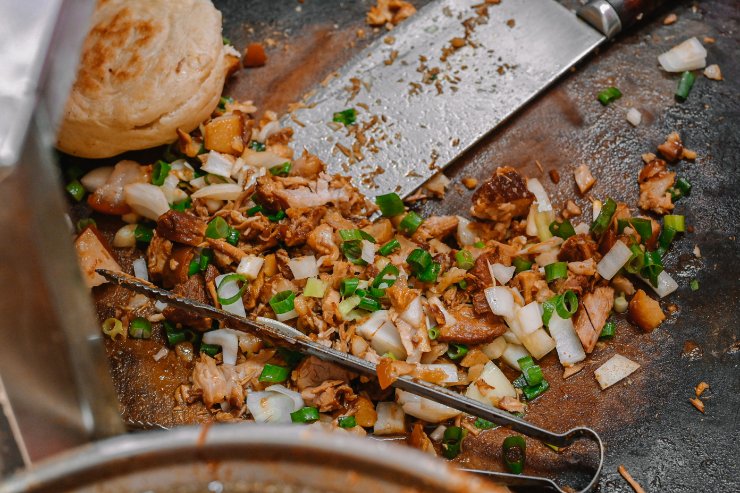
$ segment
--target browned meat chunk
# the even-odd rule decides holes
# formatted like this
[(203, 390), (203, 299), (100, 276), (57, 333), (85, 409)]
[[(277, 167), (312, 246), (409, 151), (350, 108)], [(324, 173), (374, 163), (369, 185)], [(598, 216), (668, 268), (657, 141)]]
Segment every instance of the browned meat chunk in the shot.
[[(166, 319), (173, 323), (189, 327), (200, 329), (209, 329), (211, 326), (211, 319), (199, 316), (191, 311), (172, 306), (168, 306), (162, 312)], [(174, 294), (203, 303), (208, 303), (207, 295), (205, 287), (205, 283), (201, 274), (196, 274), (187, 278), (186, 281), (178, 284), (172, 290)]]
[(472, 297), (472, 302), (473, 310), (476, 315), (484, 315), (492, 313), (489, 305), (486, 298), (484, 291), (479, 291), (474, 293)]
[(160, 280), (171, 255), (173, 246), (172, 242), (160, 236), (155, 232), (146, 252), (148, 272), (151, 279), (156, 282)]
[(458, 218), (455, 216), (433, 216), (428, 218), (421, 224), (411, 238), (418, 243), (425, 243), (434, 238), (442, 240), (456, 231), (458, 224)]
[(640, 197), (638, 203), (639, 207), (646, 210), (651, 210), (660, 214), (665, 214), (674, 209), (674, 206), (669, 189), (674, 185), (676, 173), (667, 171), (665, 161), (658, 159), (654, 159), (645, 165), (641, 171), (638, 178), (640, 190)]
[(548, 285), (544, 278), (543, 274), (538, 271), (524, 271), (517, 274), (512, 280), (510, 284), (513, 287), (517, 288), (524, 298), (525, 305), (529, 303), (533, 300), (537, 298), (537, 294), (541, 291), (546, 291), (549, 295), (550, 291)]
[(192, 246), (197, 246), (203, 241), (207, 225), (206, 222), (192, 214), (173, 210), (170, 210), (158, 218), (156, 230), (158, 235), (171, 241), (176, 243), (180, 243)]
[(506, 332), (507, 326), (502, 322), (500, 318), (491, 313), (490, 316), (481, 317), (475, 314), (472, 307), (468, 305), (463, 305), (449, 312), (455, 317), (457, 321), (454, 325), (450, 326), (444, 325), (440, 330), (440, 334), (438, 340), (442, 342), (451, 342), (467, 344), (481, 344), (489, 342)]
[(300, 393), (306, 404), (318, 408), (320, 412), (326, 412), (335, 411), (346, 407), (358, 398), (354, 393), (353, 389), (341, 380), (328, 380), (316, 387), (306, 388)]
[(583, 292), (587, 290), (591, 279), (589, 276), (576, 274), (569, 272), (567, 278), (557, 280), (553, 283), (553, 287), (556, 293), (561, 294), (569, 290), (573, 291), (576, 295), (581, 296)]
[(194, 247), (173, 246), (170, 256), (165, 264), (162, 273), (162, 285), (166, 288), (170, 288), (178, 284), (188, 281), (188, 272), (190, 263), (193, 259), (194, 255)]
[(291, 377), (299, 391), (312, 387), (317, 387), (323, 382), (329, 380), (338, 380), (344, 382), (349, 382), (355, 375), (335, 364), (327, 362), (313, 356), (309, 356), (302, 360), (300, 364), (293, 371)]
[(557, 257), (559, 261), (573, 262), (586, 260), (594, 257), (598, 250), (598, 246), (589, 234), (578, 234), (568, 238), (562, 245)]
[(283, 240), (286, 246), (290, 247), (299, 246), (305, 244), (309, 235), (318, 225), (326, 210), (324, 206), (312, 208), (290, 208), (285, 211), (290, 221), (280, 226), (280, 236)]
[(324, 170), (324, 164), (317, 156), (310, 154), (304, 149), (303, 154), (293, 162), (290, 173), (292, 175), (315, 179), (320, 172)]
[(281, 183), (268, 174), (257, 178), (255, 192), (255, 202), (272, 211), (282, 210), (286, 208), (288, 204), (276, 193), (284, 189)]
[(494, 176), (483, 184), (473, 195), (471, 213), (475, 217), (502, 222), (509, 222), (512, 218), (527, 215), (530, 206), (534, 200), (534, 196), (527, 188), (525, 179), (512, 167), (498, 167)]
[(366, 18), (367, 25), (379, 27), (387, 24), (396, 25), (415, 13), (416, 9), (410, 2), (403, 0), (377, 0), (377, 4), (370, 9)]
[(468, 271), (468, 275), (476, 288), (481, 289), (492, 286), (493, 282), (490, 271), (489, 266), (498, 263), (508, 266), (511, 264), (511, 258), (503, 253), (499, 247), (494, 247), (488, 249), (481, 253), (475, 261), (473, 267)]
[(576, 315), (574, 325), (585, 351), (588, 353), (592, 352), (598, 340), (600, 334), (613, 306), (614, 294), (614, 290), (610, 287), (597, 287), (593, 293), (588, 293), (582, 298), (579, 309)]
[(392, 287), (387, 288), (386, 293), (393, 307), (400, 313), (404, 311), (411, 301), (412, 301), (420, 295), (420, 290), (412, 289), (400, 282), (395, 282)]
[(676, 133), (672, 133), (667, 137), (665, 142), (658, 146), (658, 152), (669, 162), (673, 163), (684, 157), (684, 147), (678, 134)]
[(635, 294), (629, 304), (629, 316), (632, 321), (645, 331), (651, 331), (660, 325), (666, 317), (657, 301), (648, 296), (641, 288)]

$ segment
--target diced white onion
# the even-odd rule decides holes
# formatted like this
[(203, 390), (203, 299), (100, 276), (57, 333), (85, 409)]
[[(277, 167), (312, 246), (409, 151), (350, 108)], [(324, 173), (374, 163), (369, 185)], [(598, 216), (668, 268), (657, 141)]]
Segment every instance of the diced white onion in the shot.
[(244, 192), (241, 186), (237, 184), (227, 183), (220, 183), (218, 184), (209, 185), (199, 189), (191, 195), (192, 198), (197, 199), (228, 200), (236, 200)]
[(167, 178), (173, 177), (179, 181), (189, 181), (193, 179), (194, 175), (194, 170), (192, 166), (184, 159), (179, 159), (170, 163), (171, 170)]
[(258, 132), (254, 139), (262, 143), (263, 143), (272, 135), (279, 131), (280, 131), (280, 125), (278, 121), (274, 120), (269, 122), (260, 129), (259, 134)]
[(720, 67), (716, 63), (711, 65), (707, 66), (703, 73), (708, 79), (721, 81), (723, 78)]
[(438, 297), (435, 296), (428, 299), (428, 303), (436, 307), (442, 314), (445, 320), (445, 325), (451, 326), (457, 323), (457, 319), (448, 312)]
[(524, 334), (531, 334), (543, 325), (540, 305), (537, 301), (533, 301), (518, 310), (517, 315), (517, 319)]
[(227, 178), (231, 176), (234, 165), (233, 161), (228, 157), (218, 152), (211, 150), (209, 153), (205, 163), (201, 166), (201, 170), (211, 174)]
[(157, 362), (159, 361), (168, 355), (169, 351), (169, 349), (165, 346), (163, 346), (153, 357), (153, 359)]
[(625, 245), (621, 240), (617, 240), (615, 243), (605, 256), (601, 259), (597, 265), (597, 271), (605, 280), (611, 280), (624, 265), (628, 262), (632, 255), (630, 248)]
[(449, 363), (442, 363), (440, 364), (418, 364), (418, 369), (421, 371), (427, 371), (444, 372), (446, 375), (444, 379), (439, 381), (438, 383), (453, 384), (459, 382), (459, 378), (456, 365)]
[(457, 232), (456, 233), (458, 244), (462, 246), (466, 246), (473, 245), (476, 241), (474, 232), (469, 228), (471, 223), (468, 219), (461, 216), (457, 216), (458, 220)]
[(397, 328), (390, 320), (388, 310), (379, 310), (374, 312), (365, 322), (357, 327), (357, 333), (370, 342), (373, 349), (380, 355), (390, 353), (399, 359), (405, 360), (407, 354), (402, 342)]
[(707, 51), (696, 37), (692, 37), (658, 56), (658, 60), (663, 69), (668, 72), (681, 72), (694, 70), (706, 67), (706, 61)]
[(537, 207), (535, 203), (532, 203), (529, 210), (526, 222), (526, 231), (525, 229), (526, 235), (532, 237), (537, 236), (538, 232), (536, 219), (537, 213)]
[(486, 299), (493, 313), (500, 316), (509, 317), (513, 317), (515, 304), (513, 296), (510, 290), (503, 286), (488, 287), (484, 291)]
[(200, 176), (198, 177), (193, 179), (189, 181), (189, 185), (193, 188), (197, 190), (201, 189), (209, 185), (206, 181), (206, 177), (204, 176)]
[(546, 212), (552, 210), (552, 206), (548, 195), (541, 183), (537, 178), (529, 178), (527, 181), (527, 188), (535, 197), (537, 208), (539, 212)]
[(595, 220), (598, 216), (600, 213), (602, 207), (602, 203), (599, 199), (594, 199), (592, 202), (592, 211), (593, 219)]
[(113, 240), (113, 246), (117, 248), (122, 248), (135, 247), (136, 245), (135, 231), (137, 227), (137, 224), (127, 224), (119, 229), (116, 233)]
[(417, 296), (414, 300), (410, 302), (404, 311), (400, 315), (401, 319), (412, 327), (417, 329), (421, 326), (424, 316), (423, 305), (422, 307), (421, 296)]
[(375, 435), (393, 435), (405, 433), (405, 414), (401, 406), (393, 402), (379, 402), (376, 407), (377, 419), (373, 430)]
[(173, 188), (177, 187), (180, 181), (178, 177), (176, 176), (171, 172), (165, 177), (162, 187), (169, 187)]
[(517, 336), (513, 331), (509, 329), (500, 337), (503, 337), (508, 344), (514, 344), (521, 345), (521, 342)]
[(405, 413), (430, 423), (438, 423), (457, 416), (462, 413), (461, 412), (447, 406), (396, 388), (396, 399)]
[(160, 313), (164, 311), (164, 309), (168, 307), (168, 304), (164, 302), (157, 300), (154, 304), (155, 309)]
[(616, 354), (607, 361), (594, 372), (596, 378), (602, 390), (605, 389), (627, 377), (639, 368), (639, 364), (619, 354)]
[(512, 397), (516, 397), (516, 391), (511, 383), (495, 363), (490, 362), (485, 365), (481, 374), (476, 380), (469, 385), (466, 391), (466, 396), (477, 401), (495, 406), (506, 396)]
[(657, 282), (658, 286), (656, 287), (652, 285), (649, 280), (641, 276), (639, 276), (646, 284), (650, 286), (653, 290), (660, 298), (664, 297), (678, 289), (678, 285), (676, 281), (664, 270), (658, 275)]
[(222, 350), (223, 363), (229, 365), (235, 365), (236, 363), (238, 351), (238, 332), (234, 330), (225, 328), (206, 332), (202, 336), (203, 343), (221, 346)]
[(264, 264), (264, 258), (254, 255), (247, 255), (241, 259), (236, 271), (238, 273), (244, 276), (249, 280), (253, 280), (257, 278)]
[(498, 263), (490, 264), (489, 269), (497, 281), (502, 284), (505, 284), (509, 282), (513, 276), (516, 269), (515, 265), (507, 267), (502, 264)]
[(517, 361), (522, 358), (530, 355), (528, 351), (521, 345), (517, 344), (508, 344), (503, 352), (501, 356), (501, 360), (510, 367), (518, 371), (522, 371)]
[(290, 414), (302, 408), (304, 403), (299, 393), (290, 390), (281, 385), (274, 385), (261, 392), (249, 392), (247, 396), (247, 408), (257, 422), (280, 423), (292, 423)]
[(499, 336), (491, 342), (481, 347), (482, 352), (490, 359), (500, 359), (507, 346), (507, 342), (504, 336)]
[(432, 176), (423, 186), (433, 194), (439, 197), (443, 197), (445, 193), (445, 190), (451, 181), (450, 179), (441, 172), (438, 172)]
[(534, 332), (521, 338), (521, 342), (534, 359), (540, 359), (542, 358), (551, 351), (556, 348), (556, 343), (543, 327)]
[(295, 279), (298, 280), (306, 279), (312, 277), (318, 277), (319, 271), (315, 256), (313, 255), (293, 258), (289, 259), (288, 265)]
[(276, 314), (276, 316), (277, 320), (282, 322), (298, 318), (299, 315), (295, 309), (293, 309), (289, 311), (284, 313)]
[(434, 429), (429, 435), (430, 439), (435, 442), (439, 442), (443, 439), (445, 431), (446, 431), (447, 427), (443, 425), (440, 425)]
[(630, 108), (626, 114), (626, 118), (628, 122), (632, 125), (636, 127), (640, 124), (642, 119), (642, 115), (640, 111), (635, 108)]
[(574, 171), (574, 176), (575, 180), (580, 192), (584, 194), (593, 186), (596, 181), (591, 172), (589, 167), (585, 164), (580, 164)]
[[(231, 279), (222, 283), (223, 279), (231, 274), (224, 274), (216, 277), (214, 281), (217, 291), (219, 297), (226, 299), (230, 298), (236, 295), (240, 289), (236, 279)], [(238, 316), (245, 317), (246, 313), (242, 298), (238, 297), (233, 304), (222, 304), (222, 309)]]
[(188, 197), (187, 193), (183, 190), (179, 188), (166, 185), (162, 185), (164, 186), (160, 187), (165, 196), (165, 197), (169, 204), (173, 204), (187, 199)]
[(574, 227), (574, 231), (578, 234), (587, 234), (589, 231), (589, 226), (582, 222), (577, 224)]
[(365, 261), (366, 263), (370, 264), (374, 263), (376, 248), (377, 250), (377, 245), (367, 240), (362, 239), (361, 245), (362, 243), (361, 259)]
[(305, 406), (304, 401), (300, 393), (296, 391), (291, 390), (280, 384), (275, 384), (266, 388), (265, 391), (271, 392), (275, 392), (285, 396), (291, 399), (293, 404), (293, 409), (297, 411)]
[(91, 193), (94, 192), (105, 184), (111, 175), (114, 168), (111, 166), (105, 166), (103, 167), (95, 168), (84, 175), (80, 180), (85, 190)]
[(568, 366), (584, 360), (586, 356), (580, 340), (574, 328), (572, 319), (562, 319), (555, 311), (552, 315), (548, 326), (551, 337), (555, 340), (558, 357), (561, 364)]
[(133, 261), (132, 264), (135, 277), (136, 277), (145, 281), (149, 281), (147, 265), (146, 259), (142, 258), (138, 258)]
[(125, 201), (135, 212), (147, 218), (155, 221), (163, 214), (170, 210), (169, 204), (163, 192), (160, 187), (146, 183), (133, 183), (124, 186)]
[(242, 155), (243, 160), (247, 165), (260, 168), (268, 168), (280, 165), (290, 160), (269, 151), (258, 152), (251, 149), (246, 149)]

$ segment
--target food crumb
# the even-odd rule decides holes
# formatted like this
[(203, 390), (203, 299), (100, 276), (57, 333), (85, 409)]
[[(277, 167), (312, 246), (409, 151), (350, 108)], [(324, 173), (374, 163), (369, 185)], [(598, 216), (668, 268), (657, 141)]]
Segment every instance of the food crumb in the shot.
[(554, 184), (558, 184), (560, 180), (560, 176), (558, 171), (554, 169), (553, 169), (549, 171), (549, 175), (551, 180)]
[(703, 402), (698, 398), (690, 398), (689, 400), (694, 407), (698, 410), (703, 413), (705, 413), (705, 406)]
[(719, 81), (723, 80), (723, 77), (720, 68), (717, 64), (713, 64), (706, 67), (703, 73), (705, 77), (711, 80), (715, 80)]
[(412, 15), (416, 12), (416, 8), (410, 3), (404, 0), (377, 0), (376, 5), (371, 7), (366, 17), (367, 24), (374, 27), (380, 27), (385, 26), (390, 29)]
[(695, 388), (695, 393), (697, 398), (701, 396), (705, 390), (709, 389), (710, 385), (702, 380)]
[(585, 366), (585, 365), (581, 363), (566, 367), (563, 372), (563, 379), (567, 379), (580, 372)]
[(466, 177), (461, 180), (463, 184), (468, 190), (472, 190), (476, 188), (478, 181), (476, 178), (472, 177)]
[(265, 53), (264, 48), (261, 43), (251, 43), (246, 48), (243, 59), (243, 66), (247, 68), (253, 68), (265, 66), (267, 59), (267, 57)]
[(703, 42), (707, 44), (712, 44), (716, 42), (716, 40), (714, 37), (706, 36), (703, 38)]
[(665, 17), (663, 21), (663, 25), (671, 25), (675, 23), (678, 19), (677, 15), (674, 13), (672, 13)]
[(391, 35), (387, 36), (383, 40), (385, 44), (390, 45), (394, 44), (396, 39), (395, 38), (394, 36), (389, 36)]
[(701, 258), (701, 252), (697, 244), (695, 247), (694, 245), (693, 253), (696, 258)]
[(516, 24), (515, 20), (513, 19), (509, 19), (506, 21), (506, 25), (511, 28), (514, 28)]
[(365, 35), (366, 34), (364, 29), (360, 28), (361, 29), (357, 29), (356, 33), (356, 37), (359, 39), (364, 39)]
[(574, 170), (574, 175), (576, 183), (581, 193), (584, 194), (595, 184), (596, 180), (593, 176), (588, 166), (583, 163)]
[(451, 46), (455, 49), (458, 49), (463, 47), (466, 43), (465, 39), (460, 37), (454, 37), (450, 42)]
[(618, 467), (618, 471), (623, 478), (627, 481), (636, 493), (645, 493), (645, 490), (637, 482), (626, 469), (623, 464)]
[(576, 203), (571, 200), (567, 200), (565, 208), (562, 212), (562, 214), (565, 219), (569, 219), (572, 217), (578, 216), (582, 214), (582, 210)]

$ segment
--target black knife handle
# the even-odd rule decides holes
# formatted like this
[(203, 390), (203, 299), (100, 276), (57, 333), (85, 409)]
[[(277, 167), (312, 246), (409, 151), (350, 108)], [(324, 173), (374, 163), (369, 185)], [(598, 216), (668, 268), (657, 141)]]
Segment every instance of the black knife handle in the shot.
[(578, 11), (578, 15), (594, 26), (609, 38), (613, 37), (619, 32), (631, 26), (650, 14), (663, 4), (665, 0), (592, 0)]

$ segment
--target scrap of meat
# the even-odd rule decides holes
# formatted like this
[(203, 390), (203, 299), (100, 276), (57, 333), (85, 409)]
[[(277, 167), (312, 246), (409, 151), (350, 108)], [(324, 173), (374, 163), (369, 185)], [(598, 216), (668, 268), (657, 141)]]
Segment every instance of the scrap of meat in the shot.
[(203, 242), (207, 224), (200, 218), (190, 213), (173, 210), (169, 210), (158, 218), (156, 230), (158, 235), (171, 241), (176, 243), (180, 243), (192, 246), (197, 246)]
[(343, 382), (348, 382), (356, 376), (348, 371), (337, 365), (320, 359), (313, 356), (309, 356), (302, 360), (300, 364), (293, 370), (291, 378), (300, 392), (309, 387), (316, 387), (325, 381), (330, 380), (339, 380)]
[(302, 390), (301, 395), (307, 405), (317, 407), (320, 412), (324, 412), (335, 411), (346, 407), (357, 399), (357, 397), (351, 387), (341, 380), (328, 380), (315, 387), (309, 387)]
[(513, 167), (498, 167), (492, 178), (485, 182), (474, 194), (472, 200), (473, 204), (471, 210), (472, 215), (479, 218), (502, 222), (509, 222), (512, 218), (524, 216), (528, 213), (530, 206), (534, 200), (534, 196), (527, 188), (526, 181)]
[(614, 296), (614, 290), (610, 287), (597, 287), (594, 291), (583, 296), (580, 307), (576, 315), (574, 324), (576, 332), (586, 352), (591, 354), (596, 344), (600, 334), (613, 306)]
[(419, 227), (413, 235), (411, 239), (419, 243), (426, 243), (431, 239), (435, 238), (441, 241), (455, 232), (458, 225), (458, 220), (457, 216), (433, 216), (426, 219)]
[(577, 234), (568, 238), (562, 245), (557, 257), (559, 261), (573, 262), (582, 261), (593, 258), (598, 251), (598, 245), (589, 234)]
[[(209, 329), (211, 326), (211, 319), (199, 316), (191, 311), (172, 306), (167, 306), (162, 312), (165, 318), (173, 323), (189, 327), (200, 329)], [(203, 303), (208, 304), (209, 302), (203, 277), (200, 273), (188, 277), (184, 282), (175, 285), (172, 291), (177, 295)]]
[(639, 207), (646, 210), (651, 210), (660, 214), (665, 214), (673, 210), (674, 206), (669, 189), (674, 185), (676, 173), (667, 171), (665, 161), (658, 159), (653, 159), (644, 166), (639, 175), (638, 179), (640, 190), (640, 195), (638, 203)]
[(378, 0), (376, 5), (371, 8), (368, 13), (366, 19), (367, 24), (374, 27), (380, 27), (387, 24), (396, 25), (412, 15), (416, 12), (416, 8), (409, 2), (404, 0)]
[(476, 315), (472, 307), (468, 305), (462, 305), (449, 312), (456, 318), (456, 323), (449, 325), (444, 325), (440, 328), (440, 332), (438, 338), (439, 342), (452, 342), (466, 344), (481, 344), (489, 342), (506, 332), (507, 327), (500, 318), (492, 314), (483, 317)]

